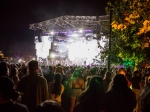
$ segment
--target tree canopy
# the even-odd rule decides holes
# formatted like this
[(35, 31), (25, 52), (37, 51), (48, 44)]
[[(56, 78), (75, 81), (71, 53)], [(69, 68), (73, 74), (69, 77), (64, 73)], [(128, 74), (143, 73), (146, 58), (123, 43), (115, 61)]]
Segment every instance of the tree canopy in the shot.
[(134, 60), (136, 64), (147, 58), (147, 51), (149, 48), (150, 28), (150, 4), (149, 0), (116, 0), (113, 2), (108, 2), (108, 6), (106, 7), (106, 11), (108, 15), (112, 14), (112, 20), (111, 24), (112, 28), (112, 36), (111, 34), (112, 42), (112, 48), (110, 52), (107, 48), (107, 50), (104, 51), (110, 54), (112, 54), (120, 59), (128, 61), (132, 61)]

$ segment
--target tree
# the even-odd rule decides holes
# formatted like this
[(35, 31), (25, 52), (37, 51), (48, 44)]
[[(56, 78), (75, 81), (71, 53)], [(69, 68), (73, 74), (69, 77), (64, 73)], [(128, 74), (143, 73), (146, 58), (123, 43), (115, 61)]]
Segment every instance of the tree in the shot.
[(147, 58), (147, 50), (149, 50), (149, 46), (150, 30), (150, 4), (149, 0), (117, 0), (114, 2), (108, 2), (108, 7), (107, 5), (106, 10), (107, 14), (111, 14), (109, 13), (112, 12), (112, 24), (111, 22), (112, 28), (112, 36), (111, 34), (112, 40), (112, 48), (110, 52), (107, 48), (103, 52), (111, 54), (115, 54), (114, 55), (113, 57), (117, 57), (123, 59), (121, 60), (135, 61), (135, 64), (137, 64), (143, 60)]

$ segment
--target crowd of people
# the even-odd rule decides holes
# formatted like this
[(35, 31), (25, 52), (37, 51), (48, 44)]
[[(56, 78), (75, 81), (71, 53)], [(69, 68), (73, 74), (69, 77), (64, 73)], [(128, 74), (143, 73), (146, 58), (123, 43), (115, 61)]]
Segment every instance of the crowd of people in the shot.
[(28, 67), (23, 64), (11, 64), (4, 62), (0, 62), (0, 112), (150, 112), (150, 68), (146, 69), (145, 72), (139, 70), (132, 72), (123, 68), (113, 70), (109, 71), (105, 68), (103, 69), (98, 67), (82, 66), (63, 66), (59, 64), (56, 66), (39, 66), (38, 61), (33, 60), (28, 63)]

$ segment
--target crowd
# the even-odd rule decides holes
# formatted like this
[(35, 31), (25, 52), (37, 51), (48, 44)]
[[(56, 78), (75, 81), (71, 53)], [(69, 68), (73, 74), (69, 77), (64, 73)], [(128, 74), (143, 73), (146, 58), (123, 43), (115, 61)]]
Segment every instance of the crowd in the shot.
[(123, 68), (113, 70), (109, 71), (105, 68), (94, 67), (86, 66), (88, 67), (74, 66), (63, 66), (59, 64), (56, 66), (39, 66), (38, 61), (33, 60), (28, 63), (28, 67), (23, 64), (10, 64), (3, 62), (0, 63), (0, 112), (150, 112), (150, 69), (146, 69), (144, 72), (140, 70), (132, 72)]

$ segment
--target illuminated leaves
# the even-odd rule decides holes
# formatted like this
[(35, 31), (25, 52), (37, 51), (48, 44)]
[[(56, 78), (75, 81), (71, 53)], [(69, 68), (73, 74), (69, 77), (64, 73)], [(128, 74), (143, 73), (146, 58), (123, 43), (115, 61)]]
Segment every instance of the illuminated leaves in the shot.
[(146, 56), (145, 48), (144, 45), (145, 43), (144, 38), (145, 36), (149, 36), (150, 38), (149, 32), (150, 34), (150, 4), (149, 0), (125, 0), (119, 1), (121, 0), (115, 0), (115, 2), (110, 3), (109, 1), (108, 6), (106, 9), (106, 11), (109, 15), (111, 11), (112, 13), (112, 24), (111, 22), (112, 30), (112, 48), (110, 52), (114, 54), (118, 57), (122, 58), (123, 60), (128, 59), (129, 61), (133, 59), (134, 59), (136, 64), (143, 60)]

